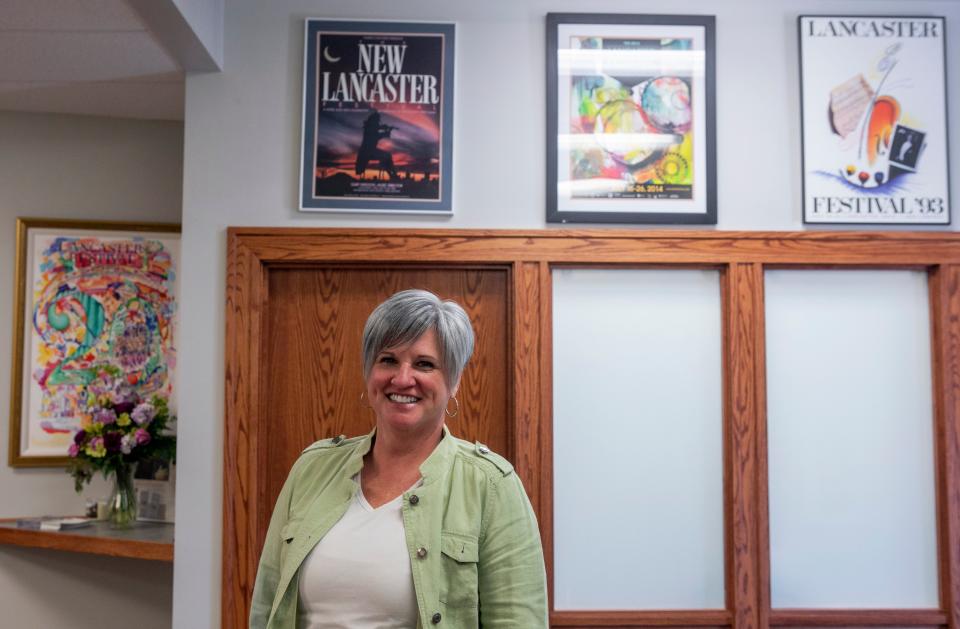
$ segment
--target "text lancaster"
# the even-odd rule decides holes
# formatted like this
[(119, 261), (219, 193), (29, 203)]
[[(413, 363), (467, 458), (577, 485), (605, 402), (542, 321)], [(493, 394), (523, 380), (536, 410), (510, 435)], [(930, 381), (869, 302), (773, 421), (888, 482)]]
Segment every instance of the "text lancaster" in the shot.
[(920, 19), (914, 20), (900, 20), (888, 19), (880, 20), (850, 19), (836, 18), (834, 19), (812, 19), (807, 23), (808, 35), (812, 37), (853, 37), (876, 38), (937, 38), (941, 35), (938, 21)]
[(372, 102), (387, 103), (436, 104), (440, 101), (437, 77), (429, 74), (401, 74), (407, 45), (396, 45), (359, 43), (359, 62), (355, 72), (334, 72), (326, 71), (322, 72), (322, 100), (338, 102)]
[(893, 214), (916, 215), (942, 215), (946, 210), (945, 199), (937, 197), (848, 197), (814, 196), (813, 201), (813, 210), (814, 214), (857, 215), (871, 214), (876, 215)]

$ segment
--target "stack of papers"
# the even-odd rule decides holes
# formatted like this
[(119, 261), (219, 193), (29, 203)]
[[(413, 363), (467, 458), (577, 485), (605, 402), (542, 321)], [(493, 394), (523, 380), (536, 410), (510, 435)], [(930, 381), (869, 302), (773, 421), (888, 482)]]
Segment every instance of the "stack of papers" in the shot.
[(88, 526), (97, 521), (91, 518), (71, 517), (44, 516), (39, 518), (25, 518), (17, 521), (17, 527), (46, 531), (56, 531), (73, 529)]

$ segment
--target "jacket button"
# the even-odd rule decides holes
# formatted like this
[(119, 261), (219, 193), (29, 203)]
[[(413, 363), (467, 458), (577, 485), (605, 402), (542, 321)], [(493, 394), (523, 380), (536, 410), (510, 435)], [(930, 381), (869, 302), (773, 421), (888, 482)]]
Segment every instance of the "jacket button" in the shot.
[(427, 549), (424, 547), (420, 547), (417, 551), (416, 553), (418, 557), (422, 559), (426, 557), (428, 553)]
[(481, 445), (478, 449), (480, 453), (485, 455), (490, 453), (490, 450), (486, 447)]
[(431, 621), (434, 624), (438, 624), (440, 623), (442, 618), (440, 613), (438, 612), (432, 616)]
[(418, 504), (420, 499), (419, 498), (416, 494), (414, 494), (409, 497), (409, 503), (412, 505), (416, 505)]

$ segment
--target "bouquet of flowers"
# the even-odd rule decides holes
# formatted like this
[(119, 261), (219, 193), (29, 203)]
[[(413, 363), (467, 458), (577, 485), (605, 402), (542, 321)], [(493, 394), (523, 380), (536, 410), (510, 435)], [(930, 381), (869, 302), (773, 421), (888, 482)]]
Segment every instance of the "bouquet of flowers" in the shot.
[(176, 447), (176, 436), (169, 431), (169, 424), (176, 419), (170, 414), (166, 398), (154, 396), (148, 401), (141, 400), (132, 386), (122, 382), (108, 392), (97, 393), (97, 387), (88, 387), (91, 402), (89, 412), (80, 429), (75, 432), (69, 450), (71, 461), (67, 471), (74, 477), (76, 492), (80, 492), (98, 470), (107, 478), (113, 473), (117, 483), (129, 482), (135, 464), (144, 459), (175, 461)]

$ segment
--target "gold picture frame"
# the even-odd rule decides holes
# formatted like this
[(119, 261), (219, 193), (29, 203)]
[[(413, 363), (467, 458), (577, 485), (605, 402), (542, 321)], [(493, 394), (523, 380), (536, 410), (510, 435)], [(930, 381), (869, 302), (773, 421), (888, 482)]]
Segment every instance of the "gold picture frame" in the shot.
[[(142, 386), (146, 392), (161, 383), (166, 394), (172, 393), (175, 340), (179, 292), (180, 224), (17, 218), (16, 247), (8, 464), (12, 467), (58, 467), (68, 465), (69, 426), (79, 427), (80, 410), (70, 417), (69, 409), (79, 409), (77, 401), (87, 394), (85, 379), (98, 369), (121, 373), (134, 386)], [(120, 368), (106, 366), (104, 348), (127, 352)], [(52, 436), (41, 444), (35, 438), (40, 420), (38, 408), (49, 417), (41, 431)], [(53, 395), (47, 385), (55, 372), (60, 386)], [(126, 320), (137, 321), (135, 333), (130, 334)], [(57, 347), (64, 351), (71, 347), (72, 354), (57, 355)], [(122, 344), (110, 345), (123, 332)], [(122, 307), (125, 318), (113, 317)], [(136, 352), (137, 348), (150, 347), (150, 352)], [(37, 333), (43, 327), (50, 332), (45, 336)], [(38, 355), (45, 368), (36, 367)], [(87, 310), (97, 312), (94, 318), (88, 317)], [(64, 368), (69, 361), (79, 367)], [(41, 312), (40, 306), (49, 301), (47, 308)]]

